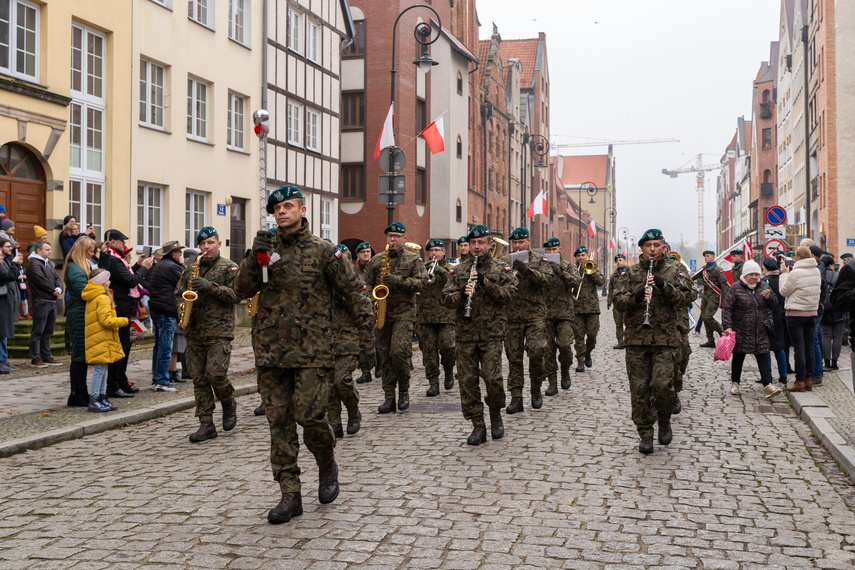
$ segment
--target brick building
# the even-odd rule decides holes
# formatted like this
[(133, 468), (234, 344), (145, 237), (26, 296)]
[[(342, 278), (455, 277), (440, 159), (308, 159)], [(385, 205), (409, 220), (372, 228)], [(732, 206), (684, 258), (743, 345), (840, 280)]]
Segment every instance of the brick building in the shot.
[[(610, 154), (604, 155), (588, 155), (557, 157), (553, 164), (560, 162), (561, 166), (556, 168), (562, 172), (561, 185), (559, 191), (562, 195), (559, 203), (562, 209), (553, 227), (554, 235), (561, 239), (564, 257), (572, 261), (574, 250), (581, 244), (589, 249), (589, 257), (593, 259), (607, 272), (613, 258), (608, 247), (612, 232), (602, 220), (612, 218), (607, 213), (614, 195), (614, 180), (613, 158)], [(596, 223), (596, 235), (592, 238), (586, 229), (592, 220)], [(588, 193), (588, 188), (597, 189), (595, 194)]]
[[(765, 243), (764, 232), (766, 209), (777, 204), (777, 144), (775, 86), (775, 67), (766, 62), (762, 62), (753, 86), (752, 100), (751, 143), (750, 170), (749, 227), (752, 231), (756, 230), (759, 234), (751, 240), (755, 245)], [(770, 59), (773, 63), (777, 59), (778, 43), (772, 41)]]
[(735, 167), (737, 152), (737, 135), (736, 132), (726, 148), (721, 160), (721, 168), (717, 182), (716, 205), (716, 253), (721, 253), (735, 242), (735, 221), (733, 196), (735, 192)]

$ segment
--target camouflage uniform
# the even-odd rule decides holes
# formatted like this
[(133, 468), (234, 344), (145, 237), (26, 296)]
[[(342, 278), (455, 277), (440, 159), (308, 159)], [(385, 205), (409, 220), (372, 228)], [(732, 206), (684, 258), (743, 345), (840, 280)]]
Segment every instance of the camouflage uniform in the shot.
[(653, 437), (653, 424), (657, 419), (650, 404), (654, 403), (659, 423), (669, 423), (675, 401), (674, 374), (681, 342), (677, 325), (688, 302), (686, 294), (680, 283), (680, 269), (666, 258), (662, 257), (654, 263), (653, 274), (665, 280), (662, 289), (654, 287), (651, 298), (649, 314), (651, 329), (641, 328), (647, 303), (636, 301), (635, 294), (646, 286), (649, 260), (643, 255), (641, 261), (627, 269), (627, 284), (624, 292), (619, 293), (615, 298), (616, 305), (626, 312), (626, 364), (630, 387), (632, 407), (632, 419), (636, 426), (640, 437)]
[[(206, 256), (201, 259), (198, 276), (210, 281), (214, 286), (209, 290), (198, 293), (198, 297), (194, 302), (188, 325), (184, 330), (187, 343), (185, 358), (193, 383), (196, 406), (195, 414), (202, 422), (211, 421), (215, 406), (215, 398), (221, 402), (232, 401), (234, 389), (227, 377), (231, 352), (231, 342), (234, 337), (235, 306), (241, 298), (233, 289), (238, 268), (236, 264), (218, 254), (215, 258)], [(190, 279), (191, 267), (184, 272), (175, 289), (175, 301), (177, 308), (183, 303), (182, 294), (187, 288)]]
[(274, 480), (279, 482), (282, 493), (300, 492), (300, 471), (297, 461), (299, 446), (296, 425), (302, 426), (304, 443), (313, 454), (320, 469), (327, 469), (334, 460), (335, 439), (326, 416), (334, 364), (331, 307), (333, 289), (341, 292), (355, 319), (361, 348), (372, 348), (373, 313), (353, 264), (345, 261), (334, 245), (312, 235), (305, 217), (300, 229), (287, 235), (280, 227), (273, 238), (272, 258), (269, 267), (269, 283), (262, 283), (261, 267), (252, 255), (242, 260), (235, 287), (239, 297), (250, 297), (260, 290), (259, 309), (253, 324), (252, 336), (260, 391), (271, 433), (271, 463)]
[(487, 393), (486, 402), (489, 409), (494, 412), (499, 412), (506, 402), (502, 381), (502, 341), (505, 337), (507, 321), (505, 306), (516, 292), (516, 279), (507, 265), (488, 255), (478, 259), (477, 271), (484, 276), (484, 283), (476, 286), (471, 305), (471, 319), (467, 322), (463, 320), (467, 301), (464, 290), (470, 276), (474, 258), (461, 262), (450, 277), (444, 291), (444, 301), (446, 305), (456, 310), (455, 328), (460, 394), (463, 416), (477, 426), (484, 426), (484, 407), (481, 394), (479, 376), (484, 378)]
[[(559, 362), (562, 372), (568, 371), (573, 362), (574, 326), (574, 299), (571, 292), (573, 286), (578, 284), (578, 274), (575, 265), (561, 259), (560, 265), (561, 273), (545, 288), (545, 299), (547, 311), (547, 335), (548, 343), (547, 356), (545, 364), (550, 385), (557, 382), (557, 374)], [(558, 269), (552, 266), (553, 274)], [(559, 356), (556, 361), (556, 350)]]
[(742, 272), (744, 268), (744, 261), (738, 262), (733, 265), (731, 272), (732, 279), (731, 282), (734, 283), (738, 282), (741, 276)]
[[(400, 393), (409, 393), (410, 370), (409, 366), (412, 355), (412, 344), (413, 328), (416, 317), (416, 293), (421, 290), (427, 279), (426, 271), (423, 263), (416, 254), (404, 247), (399, 250), (389, 249), (389, 274), (403, 278), (400, 284), (389, 287), (389, 294), (386, 300), (385, 326), (376, 332), (376, 347), (382, 355), (382, 386), (386, 399), (394, 399), (396, 386)], [(381, 271), (383, 264), (384, 252), (372, 257), (365, 275), (365, 283), (369, 290), (382, 283)]]
[(698, 298), (698, 292), (690, 278), (685, 271), (685, 266), (676, 261), (672, 261), (678, 271), (679, 277), (679, 286), (686, 296), (686, 303), (683, 308), (678, 314), (677, 328), (680, 334), (680, 348), (677, 357), (677, 365), (675, 366), (674, 381), (675, 392), (678, 393), (682, 391), (683, 387), (683, 381), (688, 365), (691, 353), (692, 353), (688, 338), (689, 332), (689, 306)]
[[(455, 361), (454, 311), (443, 303), (443, 290), (454, 270), (448, 267), (444, 259), (438, 262), (432, 278), (427, 281), (418, 298), (418, 336), (420, 348), (422, 352), (426, 376), (431, 386), (438, 384), (440, 372), (440, 356), (443, 369), (446, 375), (452, 374)], [(427, 265), (433, 265), (432, 261)]]
[[(599, 318), (600, 310), (598, 289), (604, 284), (606, 278), (598, 271), (591, 275), (583, 275), (582, 282), (582, 289), (575, 303), (575, 333), (577, 362), (581, 366), (585, 359), (590, 359), (592, 352), (596, 345), (599, 328)], [(578, 289), (574, 289), (574, 296)]]
[(511, 397), (521, 397), (524, 384), (523, 361), (523, 350), (529, 356), (530, 389), (533, 393), (539, 391), (548, 371), (546, 365), (548, 346), (546, 323), (547, 313), (544, 292), (556, 278), (553, 274), (550, 264), (541, 254), (529, 250), (528, 272), (518, 272), (517, 279), (517, 290), (505, 308), (508, 322), (507, 332), (505, 336), (505, 349), (509, 362), (509, 371), (507, 387)]
[[(329, 398), (328, 417), (330, 425), (341, 425), (341, 404), (344, 403), (349, 415), (354, 417), (358, 413), (359, 395), (353, 381), (352, 375), (358, 364), (358, 357), (360, 348), (358, 331), (352, 314), (343, 296), (335, 291), (333, 303), (333, 320), (335, 343), (334, 349), (335, 361), (334, 380), (329, 392)], [(367, 289), (363, 289), (364, 296)]]
[(607, 301), (612, 307), (613, 317), (616, 329), (616, 338), (619, 345), (623, 345), (625, 336), (624, 329), (624, 312), (615, 305), (615, 296), (625, 287), (627, 279), (626, 274), (627, 266), (616, 269), (609, 279)]
[[(356, 265), (360, 278), (364, 282), (367, 269), (370, 262), (363, 263), (359, 262)], [(375, 369), (382, 372), (382, 363), (383, 361), (379, 350), (375, 349)], [(370, 289), (366, 291), (370, 302), (374, 302), (373, 298), (371, 295), (372, 291)], [(370, 374), (370, 370), (360, 368), (360, 371), (364, 374)]]
[[(706, 267), (702, 270), (702, 274), (698, 277), (698, 281), (703, 284), (703, 289), (701, 307), (701, 311), (708, 342), (715, 342), (714, 332), (721, 334), (723, 330), (720, 323), (715, 319), (715, 315), (718, 310), (729, 287), (726, 277), (724, 273), (717, 264), (713, 263), (711, 266)], [(716, 292), (713, 286), (717, 287), (720, 291), (720, 294)], [(711, 283), (706, 283), (708, 279)]]

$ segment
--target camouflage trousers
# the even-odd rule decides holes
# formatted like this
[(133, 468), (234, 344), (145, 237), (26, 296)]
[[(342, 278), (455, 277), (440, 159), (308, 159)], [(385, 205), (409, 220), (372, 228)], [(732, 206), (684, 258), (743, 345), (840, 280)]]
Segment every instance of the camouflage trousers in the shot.
[(640, 437), (653, 437), (655, 417), (651, 406), (655, 405), (659, 422), (666, 422), (670, 420), (675, 401), (675, 391), (673, 383), (674, 372), (677, 362), (679, 348), (658, 346), (627, 346), (625, 357), (631, 397), (632, 419), (636, 426)]
[(477, 426), (484, 426), (484, 409), (480, 386), (480, 377), (484, 378), (487, 393), (486, 402), (489, 409), (494, 410), (499, 410), (505, 406), (506, 400), (502, 377), (502, 345), (500, 341), (492, 341), (484, 343), (468, 342), (459, 343), (457, 349), (457, 361), (459, 386), (462, 410), (465, 419), (471, 421)]
[(625, 319), (624, 312), (613, 306), (612, 312), (616, 330), (616, 337), (618, 344), (623, 344), (625, 339)]
[(707, 341), (715, 343), (714, 332), (718, 332), (720, 336), (723, 331), (722, 326), (715, 318), (715, 315), (719, 308), (718, 296), (712, 299), (704, 297), (701, 304), (701, 310), (703, 322), (707, 337)]
[(576, 313), (574, 321), (576, 355), (578, 362), (582, 363), (587, 356), (589, 359), (592, 352), (596, 345), (598, 331), (600, 326), (599, 319), (599, 314), (593, 313), (588, 313), (580, 314)]
[[(382, 373), (382, 362), (379, 350), (375, 349), (375, 364), (376, 370), (380, 370)], [(368, 369), (360, 367), (360, 371), (364, 374), (371, 372), (371, 369)]]
[[(558, 362), (562, 370), (567, 369), (573, 364), (574, 324), (572, 319), (550, 319), (546, 321), (548, 346), (545, 364), (548, 376), (550, 381), (557, 380)], [(556, 351), (559, 353), (556, 361)]]
[(330, 425), (341, 425), (342, 402), (350, 415), (355, 415), (358, 411), (359, 395), (352, 378), (353, 373), (357, 366), (357, 357), (353, 355), (340, 355), (335, 358), (334, 380), (329, 392), (329, 403), (327, 414)]
[(507, 383), (507, 387), (512, 397), (521, 397), (524, 384), (524, 377), (523, 360), (524, 352), (529, 356), (529, 374), (531, 381), (531, 390), (539, 390), (547, 374), (546, 359), (548, 345), (546, 325), (543, 320), (528, 322), (508, 322), (505, 340), (505, 349), (509, 362), (509, 373)]
[(274, 480), (278, 482), (282, 493), (301, 492), (300, 471), (297, 461), (299, 450), (297, 423), (303, 428), (303, 441), (316, 460), (319, 470), (328, 467), (334, 459), (335, 436), (327, 420), (327, 407), (329, 403), (329, 392), (333, 379), (333, 370), (328, 368), (283, 368), (259, 367), (258, 385), (269, 426), (271, 439), (270, 459)]
[(185, 357), (189, 372), (193, 380), (193, 384), (196, 407), (195, 415), (202, 421), (211, 420), (215, 409), (215, 398), (221, 402), (230, 401), (233, 397), (234, 389), (227, 376), (230, 361), (231, 349), (231, 339), (211, 339), (193, 338), (187, 344)]
[(386, 399), (394, 399), (396, 395), (396, 386), (399, 392), (409, 393), (410, 370), (409, 365), (412, 354), (413, 321), (399, 321), (391, 322), (387, 321), (383, 328), (375, 332), (376, 336), (375, 344), (382, 359), (382, 387)]
[(440, 358), (443, 371), (450, 372), (455, 364), (455, 335), (454, 324), (418, 324), (418, 331), (419, 346), (422, 351), (426, 377), (431, 385), (438, 383), (440, 372)]
[(681, 333), (681, 345), (678, 350), (677, 359), (674, 376), (674, 388), (676, 393), (682, 392), (683, 387), (683, 379), (687, 370), (690, 356), (692, 352), (688, 339), (688, 333)]

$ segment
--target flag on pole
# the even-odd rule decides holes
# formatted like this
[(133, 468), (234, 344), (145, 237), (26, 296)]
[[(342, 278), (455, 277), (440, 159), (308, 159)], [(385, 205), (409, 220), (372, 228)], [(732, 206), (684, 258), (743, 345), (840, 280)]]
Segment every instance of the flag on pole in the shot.
[(385, 148), (395, 145), (393, 126), (394, 108), (394, 102), (390, 107), (379, 138), (375, 148), (374, 159), (376, 160), (380, 157), (380, 152)]
[(444, 134), (443, 117), (446, 112), (444, 112), (420, 133), (425, 139), (432, 154), (435, 154), (444, 151)]
[(546, 215), (548, 206), (546, 198), (542, 189), (539, 194), (535, 198), (527, 212), (527, 218), (531, 218), (538, 214)]
[(615, 247), (615, 243), (614, 238), (611, 238), (609, 243), (609, 247), (610, 249), (614, 249)]
[(753, 250), (750, 242), (748, 238), (744, 238), (742, 245), (742, 247), (744, 254), (744, 260), (747, 261), (753, 259)]
[(719, 262), (719, 266), (725, 274), (726, 277), (729, 284), (733, 284), (732, 270), (733, 268), (733, 257), (729, 254)]
[(597, 232), (596, 229), (596, 224), (594, 220), (592, 219), (588, 226), (587, 231), (588, 235), (591, 237), (596, 237)]

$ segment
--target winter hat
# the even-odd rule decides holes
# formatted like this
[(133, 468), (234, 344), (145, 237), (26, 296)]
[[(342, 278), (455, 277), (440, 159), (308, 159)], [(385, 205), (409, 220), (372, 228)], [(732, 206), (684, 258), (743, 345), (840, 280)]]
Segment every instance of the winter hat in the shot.
[(766, 257), (763, 261), (764, 268), (770, 271), (776, 271), (780, 269), (779, 263), (774, 259), (770, 257)]
[(761, 274), (760, 266), (753, 260), (748, 260), (750, 261), (745, 262), (743, 267), (742, 276), (746, 276), (752, 274)]
[(14, 222), (11, 220), (7, 218), (0, 222), (0, 231), (4, 231), (4, 232), (11, 228), (15, 226)]
[(38, 239), (42, 237), (47, 235), (47, 231), (42, 227), (38, 225), (34, 225), (34, 234), (36, 239)]
[(105, 271), (98, 273), (89, 280), (100, 285), (104, 285), (110, 278), (111, 275), (110, 272), (105, 270)]

